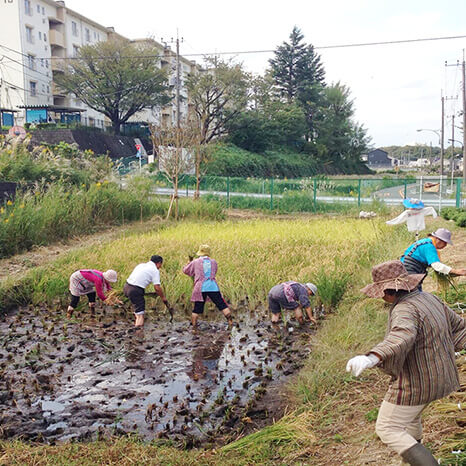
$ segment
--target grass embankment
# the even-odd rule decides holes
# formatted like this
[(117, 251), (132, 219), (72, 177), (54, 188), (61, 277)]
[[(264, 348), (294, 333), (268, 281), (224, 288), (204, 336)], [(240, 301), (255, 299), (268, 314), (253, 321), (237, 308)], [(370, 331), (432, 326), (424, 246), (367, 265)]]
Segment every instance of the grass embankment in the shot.
[[(410, 240), (404, 228), (390, 229), (379, 221), (361, 221), (345, 219), (318, 219), (301, 221), (281, 221), (273, 220), (211, 224), (188, 223), (135, 237), (129, 237), (71, 255), (58, 263), (30, 274), (29, 281), (37, 300), (51, 284), (55, 284), (55, 294), (64, 293), (57, 287), (66, 285), (67, 273), (82, 265), (114, 266), (124, 274), (136, 263), (157, 251), (166, 258), (162, 279), (171, 300), (185, 300), (191, 288), (190, 280), (182, 276), (180, 269), (186, 258), (201, 243), (208, 242), (220, 265), (218, 276), (223, 292), (236, 302), (248, 295), (251, 307), (263, 300), (268, 287), (284, 279), (315, 280), (323, 292), (327, 286), (328, 299), (341, 292), (342, 280), (348, 277), (350, 287), (337, 311), (326, 318), (312, 341), (313, 351), (300, 375), (290, 387), (293, 411), (275, 424), (216, 450), (179, 451), (168, 444), (143, 444), (130, 437), (83, 444), (72, 444), (56, 446), (26, 445), (20, 442), (0, 442), (0, 464), (61, 464), (66, 465), (123, 464), (178, 465), (321, 464), (365, 464), (365, 460), (373, 464), (399, 464), (399, 459), (377, 440), (374, 431), (374, 422), (388, 379), (375, 371), (368, 371), (359, 379), (352, 378), (344, 370), (347, 358), (366, 351), (383, 336), (387, 319), (386, 309), (381, 302), (362, 298), (358, 289), (370, 280), (370, 268), (375, 263), (399, 256)], [(462, 432), (453, 419), (432, 418), (433, 407), (427, 415), (427, 441), (439, 454), (442, 442), (456, 432)]]

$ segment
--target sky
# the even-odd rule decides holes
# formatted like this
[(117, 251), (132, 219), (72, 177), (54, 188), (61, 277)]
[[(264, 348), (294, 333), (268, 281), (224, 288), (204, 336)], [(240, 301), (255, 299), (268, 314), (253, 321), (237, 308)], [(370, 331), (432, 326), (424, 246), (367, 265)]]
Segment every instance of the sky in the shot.
[[(306, 43), (313, 44), (320, 56), (326, 72), (326, 82), (330, 84), (338, 81), (350, 87), (355, 109), (355, 120), (364, 125), (375, 147), (392, 145), (423, 144), (438, 146), (441, 121), (441, 95), (446, 96), (445, 146), (451, 144), (446, 140), (452, 137), (451, 114), (457, 114), (455, 125), (461, 125), (462, 94), (461, 89), (462, 76), (461, 66), (444, 66), (461, 63), (466, 45), (466, 38), (400, 44), (326, 49), (322, 46), (466, 35), (466, 0), (327, 0), (323, 1), (307, 0), (237, 0), (233, 2), (206, 0), (151, 1), (147, 0), (66, 0), (66, 6), (105, 26), (114, 26), (117, 32), (131, 39), (149, 37), (159, 41), (178, 37), (183, 38), (180, 47), (181, 55), (200, 54), (189, 58), (202, 63), (202, 54), (272, 50), (288, 39), (290, 32), (295, 25), (301, 29)], [(273, 53), (240, 53), (233, 55), (235, 60), (242, 63), (247, 71), (263, 74)], [(462, 140), (461, 129), (455, 128), (455, 139)]]

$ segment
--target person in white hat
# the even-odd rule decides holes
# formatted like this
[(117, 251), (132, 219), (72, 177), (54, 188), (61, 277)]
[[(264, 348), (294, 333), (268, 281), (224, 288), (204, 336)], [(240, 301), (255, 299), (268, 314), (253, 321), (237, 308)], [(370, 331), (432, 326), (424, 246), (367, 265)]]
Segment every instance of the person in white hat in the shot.
[(430, 402), (444, 397), (460, 388), (458, 372), (455, 360), (455, 352), (466, 348), (466, 320), (447, 307), (440, 299), (429, 293), (419, 291), (418, 286), (425, 274), (409, 274), (403, 265), (398, 259), (374, 266), (372, 270), (373, 282), (360, 291), (372, 298), (381, 298), (391, 305), (389, 312), (388, 327), (384, 340), (372, 348), (366, 354), (353, 357), (347, 363), (346, 370), (357, 377), (366, 369), (377, 366), (391, 377), (390, 385), (379, 410), (376, 426), (376, 432), (382, 441), (399, 454), (406, 463), (415, 466), (429, 466), (438, 464), (430, 451), (421, 444), (422, 436), (421, 414)]
[(448, 275), (448, 274), (462, 276), (466, 275), (466, 268), (454, 269), (440, 261), (439, 251), (445, 248), (448, 244), (452, 245), (451, 236), (451, 232), (444, 228), (440, 228), (428, 235), (428, 238), (418, 240), (407, 248), (400, 259), (409, 274), (426, 274), (429, 266), (437, 272)]
[[(117, 280), (117, 272), (111, 269), (104, 272), (94, 269), (81, 269), (73, 273), (70, 278), (69, 288), (71, 295), (71, 301), (67, 310), (67, 317), (71, 318), (79, 302), (81, 296), (85, 295), (87, 296), (92, 316), (95, 312), (96, 294), (104, 302), (107, 298), (105, 293), (112, 289), (110, 283), (115, 283)], [(122, 304), (120, 300), (115, 301), (120, 304)]]
[(281, 315), (282, 309), (294, 310), (296, 318), (300, 324), (304, 324), (302, 309), (304, 309), (310, 321), (316, 326), (317, 322), (313, 315), (309, 297), (317, 295), (317, 286), (309, 282), (304, 284), (292, 281), (288, 281), (274, 286), (268, 293), (268, 299), (269, 309), (272, 314), (272, 323), (278, 323)]

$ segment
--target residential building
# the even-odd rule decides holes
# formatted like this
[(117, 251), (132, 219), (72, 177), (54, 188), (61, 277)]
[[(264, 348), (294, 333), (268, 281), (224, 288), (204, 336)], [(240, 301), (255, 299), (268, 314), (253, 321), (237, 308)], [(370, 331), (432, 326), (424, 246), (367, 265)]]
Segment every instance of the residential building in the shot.
[[(73, 96), (65, 93), (56, 86), (55, 81), (57, 75), (64, 72), (67, 57), (75, 57), (81, 46), (120, 37), (112, 27), (106, 27), (66, 7), (65, 1), (41, 0), (6, 0), (0, 4), (0, 116), (2, 121), (9, 122), (14, 117), (17, 124), (44, 122), (65, 122), (80, 121), (82, 124), (101, 128), (110, 124), (108, 119), (102, 114), (90, 108)], [(176, 105), (174, 101), (164, 109), (148, 109), (132, 117), (132, 121), (156, 122), (161, 119), (172, 124), (176, 119)], [(168, 68), (170, 84), (174, 87), (176, 83), (176, 54), (167, 46), (151, 40), (163, 56), (159, 66)], [(181, 71), (181, 102), (180, 115), (186, 115), (188, 105), (186, 92), (184, 85), (186, 75), (195, 67), (195, 63), (180, 57)]]

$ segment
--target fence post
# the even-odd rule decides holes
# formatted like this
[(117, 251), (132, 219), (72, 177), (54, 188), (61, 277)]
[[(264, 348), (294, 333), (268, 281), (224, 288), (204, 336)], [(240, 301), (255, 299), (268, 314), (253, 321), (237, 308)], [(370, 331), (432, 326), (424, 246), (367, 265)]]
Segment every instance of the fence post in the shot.
[(408, 198), (407, 197), (407, 180), (405, 177), (404, 182), (404, 199)]
[(315, 178), (313, 181), (313, 198), (314, 206), (316, 205), (316, 201), (317, 187), (317, 181)]
[(271, 178), (271, 182), (270, 195), (270, 210), (273, 210), (273, 188), (274, 182), (273, 178)]
[(459, 208), (461, 207), (461, 184), (462, 180), (461, 178), (457, 178), (456, 181), (456, 207)]
[(227, 206), (229, 209), (230, 205), (230, 179), (228, 175), (227, 180)]
[(359, 179), (358, 182), (358, 207), (360, 207), (361, 201), (361, 179)]

